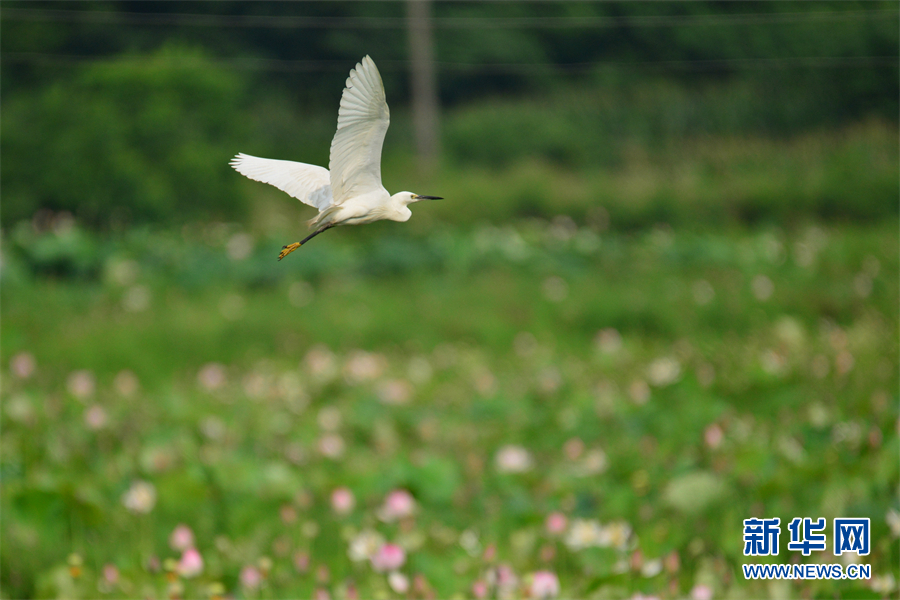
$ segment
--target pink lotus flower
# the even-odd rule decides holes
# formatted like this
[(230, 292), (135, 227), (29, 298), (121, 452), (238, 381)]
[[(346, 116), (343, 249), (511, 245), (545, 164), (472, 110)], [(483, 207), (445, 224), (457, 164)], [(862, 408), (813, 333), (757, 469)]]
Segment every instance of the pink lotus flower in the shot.
[(350, 355), (344, 367), (344, 376), (348, 383), (352, 385), (376, 379), (380, 377), (387, 365), (387, 360), (383, 355), (370, 353), (360, 350), (355, 350)]
[(419, 573), (414, 576), (412, 584), (412, 596), (419, 598), (434, 598), (434, 593), (428, 581), (423, 574)]
[(198, 381), (205, 390), (212, 392), (222, 387), (226, 381), (226, 373), (224, 365), (217, 363), (208, 363), (202, 367), (197, 376)]
[(706, 445), (711, 449), (716, 449), (722, 443), (724, 436), (722, 428), (717, 423), (713, 423), (704, 430), (704, 440)]
[(294, 523), (297, 520), (298, 516), (295, 508), (289, 504), (283, 504), (279, 509), (279, 514), (281, 519), (283, 523), (288, 524)]
[(518, 579), (510, 566), (502, 563), (497, 569), (497, 587), (506, 588), (514, 587), (518, 583)]
[(380, 533), (370, 529), (364, 529), (349, 541), (348, 551), (348, 555), (351, 561), (358, 562), (370, 559), (386, 541)]
[(252, 590), (259, 588), (262, 582), (262, 576), (259, 570), (255, 566), (247, 565), (242, 568), (239, 578), (241, 585), (246, 588)]
[(540, 560), (547, 563), (551, 562), (555, 558), (556, 554), (556, 549), (554, 545), (546, 544), (541, 547), (540, 552)]
[(628, 394), (634, 403), (639, 406), (646, 404), (649, 400), (651, 395), (651, 391), (649, 386), (644, 380), (636, 379), (629, 385)]
[(531, 469), (533, 465), (533, 460), (528, 450), (522, 446), (509, 444), (502, 447), (498, 450), (495, 456), (495, 463), (498, 471), (505, 473), (522, 473)]
[(519, 580), (512, 568), (507, 564), (500, 564), (495, 568), (488, 571), (487, 576), (487, 581), (490, 586), (496, 586), (501, 596), (505, 596), (509, 592), (516, 588), (519, 584)]
[(10, 367), (12, 372), (19, 378), (24, 379), (28, 378), (34, 373), (36, 366), (36, 362), (33, 355), (28, 352), (21, 352), (12, 358)]
[(559, 535), (565, 532), (568, 522), (566, 516), (560, 512), (553, 512), (548, 515), (545, 522), (545, 526), (548, 533), (552, 535)]
[(553, 573), (549, 571), (538, 571), (533, 574), (530, 589), (530, 594), (532, 598), (542, 598), (540, 599), (554, 598), (559, 594), (560, 588), (558, 577)]
[(379, 512), (379, 517), (386, 522), (393, 522), (410, 516), (415, 512), (416, 506), (415, 498), (406, 490), (394, 490), (388, 494), (382, 507)]
[(139, 389), (139, 382), (135, 374), (129, 370), (122, 370), (115, 376), (113, 384), (116, 391), (123, 396), (130, 397)]
[(333, 377), (337, 369), (334, 354), (325, 346), (320, 344), (311, 348), (304, 358), (304, 363), (308, 371), (315, 377), (319, 379), (327, 379)]
[(151, 483), (144, 481), (136, 481), (132, 485), (122, 496), (122, 501), (126, 508), (132, 512), (137, 513), (149, 513), (155, 505), (156, 499), (156, 492), (155, 488)]
[(664, 564), (666, 569), (669, 573), (676, 573), (680, 568), (680, 557), (676, 551), (672, 551), (666, 556), (664, 560)]
[(615, 354), (621, 349), (623, 344), (621, 335), (615, 328), (607, 328), (597, 332), (594, 341), (596, 347), (601, 353), (609, 355)]
[(310, 562), (310, 555), (306, 552), (299, 551), (294, 554), (293, 559), (294, 566), (296, 570), (300, 573), (305, 573), (309, 570)]
[(328, 566), (324, 564), (320, 564), (316, 571), (316, 578), (318, 583), (323, 584), (328, 584), (331, 575)]
[(320, 587), (315, 590), (314, 596), (314, 600), (330, 600), (331, 598), (330, 594), (327, 589)]
[(95, 431), (102, 429), (106, 425), (108, 420), (107, 415), (101, 405), (93, 404), (84, 412), (84, 419), (87, 426), (90, 430)]
[(585, 449), (585, 444), (579, 437), (573, 437), (566, 441), (563, 447), (564, 453), (567, 459), (572, 461), (576, 460), (581, 456)]
[(399, 546), (394, 544), (386, 543), (381, 546), (370, 558), (373, 569), (378, 572), (387, 572), (399, 569), (405, 562), (406, 558), (405, 551)]
[(148, 558), (146, 564), (146, 568), (148, 572), (153, 573), (157, 573), (161, 570), (162, 566), (160, 559), (157, 556), (153, 555)]
[(408, 403), (413, 396), (414, 390), (411, 383), (403, 379), (393, 379), (382, 382), (378, 387), (377, 390), (378, 397), (384, 404), (391, 405), (400, 405)]
[(691, 600), (711, 600), (713, 596), (713, 591), (711, 587), (707, 585), (703, 584), (699, 584), (694, 586), (690, 593)]
[(201, 554), (193, 546), (185, 549), (178, 564), (178, 572), (182, 577), (191, 578), (198, 576), (203, 571), (204, 563)]
[(334, 512), (340, 515), (345, 515), (351, 512), (355, 505), (355, 498), (351, 490), (345, 487), (339, 487), (332, 492), (331, 499), (331, 505)]
[(482, 580), (478, 580), (473, 583), (472, 588), (472, 595), (478, 600), (482, 600), (487, 597), (489, 589), (487, 583)]
[(496, 557), (497, 550), (495, 544), (491, 543), (486, 546), (482, 555), (482, 561), (489, 563), (493, 562)]
[(333, 433), (327, 433), (320, 438), (317, 445), (318, 451), (325, 457), (335, 460), (341, 458), (345, 450), (345, 443), (343, 439), (339, 434)]
[(407, 576), (397, 571), (392, 571), (388, 576), (388, 583), (392, 590), (399, 594), (404, 594), (410, 589), (410, 583)]
[(67, 380), (67, 388), (70, 393), (78, 399), (83, 401), (94, 395), (96, 384), (94, 376), (92, 372), (87, 370), (78, 370), (71, 373)]
[(345, 596), (346, 600), (359, 600), (359, 593), (357, 588), (353, 582), (348, 582), (346, 587)]
[(170, 536), (169, 541), (170, 547), (174, 550), (179, 551), (183, 551), (194, 546), (194, 536), (191, 528), (184, 524), (179, 524), (173, 531)]
[(110, 585), (114, 585), (118, 582), (119, 578), (119, 572), (116, 566), (110, 564), (106, 564), (103, 568), (103, 577), (104, 581)]

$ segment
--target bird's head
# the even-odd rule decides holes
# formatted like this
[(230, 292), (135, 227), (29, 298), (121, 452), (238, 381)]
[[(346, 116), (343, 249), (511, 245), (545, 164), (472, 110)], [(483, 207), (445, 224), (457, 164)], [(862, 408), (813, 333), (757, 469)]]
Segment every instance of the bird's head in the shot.
[(420, 195), (405, 191), (394, 195), (394, 196), (402, 205), (407, 206), (408, 204), (422, 200), (439, 200), (444, 199), (440, 197)]

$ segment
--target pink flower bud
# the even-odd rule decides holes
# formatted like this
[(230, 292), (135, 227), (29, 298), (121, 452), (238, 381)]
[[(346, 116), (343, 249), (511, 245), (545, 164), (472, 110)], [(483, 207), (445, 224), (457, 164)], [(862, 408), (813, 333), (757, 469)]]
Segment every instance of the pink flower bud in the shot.
[(185, 549), (178, 564), (178, 572), (182, 577), (189, 578), (195, 577), (203, 571), (204, 563), (201, 554), (194, 547)]
[(13, 357), (10, 367), (12, 371), (18, 378), (25, 379), (29, 378), (34, 373), (36, 366), (36, 362), (33, 355), (28, 352), (21, 352)]
[(388, 576), (388, 583), (392, 590), (399, 594), (404, 594), (410, 589), (410, 583), (407, 576), (397, 571), (392, 571)]
[(690, 594), (691, 600), (711, 600), (713, 596), (713, 591), (711, 587), (707, 585), (703, 584), (698, 584), (691, 590)]
[(194, 546), (194, 536), (191, 528), (184, 524), (179, 524), (173, 531), (170, 536), (169, 541), (170, 547), (174, 550), (179, 551), (183, 551)]
[(370, 559), (373, 569), (378, 572), (384, 572), (393, 571), (400, 568), (405, 562), (406, 558), (405, 552), (400, 546), (393, 544), (387, 543), (382, 545)]
[(556, 597), (560, 591), (560, 586), (558, 578), (555, 573), (548, 571), (537, 571), (532, 576), (532, 580), (530, 588), (530, 594), (532, 598), (546, 599)]
[(565, 532), (568, 523), (565, 515), (560, 512), (553, 512), (548, 515), (545, 522), (545, 526), (548, 533), (552, 535), (559, 535)]
[(411, 494), (405, 490), (394, 490), (387, 495), (384, 504), (379, 513), (380, 518), (384, 521), (389, 522), (396, 521), (411, 516), (415, 511), (416, 505), (415, 500)]
[(714, 423), (708, 426), (704, 431), (704, 440), (706, 445), (711, 449), (715, 449), (722, 443), (724, 436), (723, 431), (719, 425)]
[(246, 588), (251, 590), (259, 588), (262, 582), (262, 576), (259, 570), (255, 566), (247, 565), (242, 568), (239, 576), (241, 585)]
[(339, 487), (332, 492), (331, 499), (331, 504), (333, 511), (339, 515), (345, 515), (351, 512), (355, 505), (355, 498), (351, 490), (345, 487)]
[(111, 585), (115, 585), (119, 579), (119, 572), (116, 566), (110, 564), (106, 564), (103, 568), (103, 577), (106, 582)]

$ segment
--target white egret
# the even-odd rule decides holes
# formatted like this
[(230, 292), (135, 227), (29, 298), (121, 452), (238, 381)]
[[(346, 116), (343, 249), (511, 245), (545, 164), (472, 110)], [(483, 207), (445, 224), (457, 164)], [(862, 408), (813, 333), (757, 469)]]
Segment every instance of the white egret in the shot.
[(406, 191), (391, 195), (382, 186), (380, 164), (383, 141), (389, 125), (389, 112), (381, 77), (373, 60), (367, 55), (350, 72), (340, 102), (337, 129), (330, 148), (329, 168), (289, 161), (261, 158), (238, 153), (229, 164), (247, 178), (270, 184), (318, 210), (319, 214), (307, 223), (315, 231), (301, 241), (284, 246), (279, 256), (280, 260), (320, 233), (336, 225), (363, 224), (383, 219), (404, 222), (412, 216), (408, 204), (421, 200), (440, 200), (440, 197), (419, 195)]

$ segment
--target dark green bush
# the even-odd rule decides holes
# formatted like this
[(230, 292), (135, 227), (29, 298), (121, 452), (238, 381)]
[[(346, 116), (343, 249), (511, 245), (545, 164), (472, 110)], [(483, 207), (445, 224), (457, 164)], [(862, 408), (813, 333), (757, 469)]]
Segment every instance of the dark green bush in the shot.
[(178, 222), (190, 217), (240, 215), (244, 209), (227, 162), (237, 146), (238, 132), (245, 130), (241, 80), (228, 72), (214, 68), (199, 53), (175, 49), (165, 49), (153, 55), (125, 57), (88, 68), (32, 94), (20, 95), (3, 105), (2, 142), (3, 220), (7, 223), (32, 216), (39, 208), (71, 212), (82, 222), (101, 226), (125, 222)]
[(701, 85), (686, 85), (660, 78), (617, 77), (611, 70), (591, 84), (557, 89), (554, 93), (541, 96), (515, 97), (508, 95), (449, 111), (443, 122), (443, 141), (447, 159), (458, 165), (507, 166), (523, 160), (544, 160), (553, 164), (574, 168), (618, 167), (636, 150), (653, 156), (671, 152), (684, 145), (684, 141), (706, 137), (731, 137), (744, 136), (784, 139), (835, 125), (816, 112), (821, 97), (796, 87), (777, 88), (767, 79), (760, 77)]

